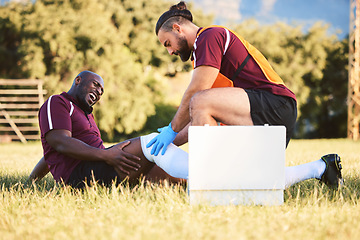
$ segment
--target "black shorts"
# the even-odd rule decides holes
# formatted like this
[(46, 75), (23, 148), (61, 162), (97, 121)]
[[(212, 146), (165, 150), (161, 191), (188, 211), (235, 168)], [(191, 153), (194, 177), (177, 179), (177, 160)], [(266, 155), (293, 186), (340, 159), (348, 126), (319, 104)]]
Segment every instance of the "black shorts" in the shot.
[(114, 182), (117, 184), (121, 182), (121, 179), (113, 167), (102, 161), (81, 161), (74, 169), (70, 176), (67, 184), (75, 188), (82, 188), (85, 186), (85, 182), (89, 186), (94, 179), (97, 182), (102, 185), (109, 186)]
[(284, 96), (275, 95), (269, 92), (262, 90), (254, 90), (244, 89), (248, 96), (250, 103), (251, 113), (251, 117), (254, 125), (262, 125), (266, 124), (273, 125), (282, 125), (286, 127), (286, 146), (287, 146), (293, 133), (297, 116), (297, 106), (296, 102), (293, 98)]

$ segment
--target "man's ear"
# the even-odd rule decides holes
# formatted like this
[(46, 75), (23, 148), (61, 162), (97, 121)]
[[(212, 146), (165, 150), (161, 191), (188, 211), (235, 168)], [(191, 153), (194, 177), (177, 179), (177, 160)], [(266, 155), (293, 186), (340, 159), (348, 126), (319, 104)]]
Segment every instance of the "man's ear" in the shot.
[(81, 81), (81, 77), (79, 76), (76, 77), (74, 83), (75, 81), (75, 85), (79, 85)]
[(174, 31), (176, 31), (180, 33), (182, 30), (181, 26), (177, 23), (174, 23), (172, 27)]

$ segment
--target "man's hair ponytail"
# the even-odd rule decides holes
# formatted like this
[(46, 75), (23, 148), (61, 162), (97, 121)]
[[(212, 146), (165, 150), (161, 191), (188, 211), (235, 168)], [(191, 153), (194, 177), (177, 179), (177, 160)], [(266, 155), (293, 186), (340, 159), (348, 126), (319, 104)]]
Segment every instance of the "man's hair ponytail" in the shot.
[(156, 26), (155, 31), (157, 36), (161, 27), (163, 26), (167, 28), (170, 28), (172, 24), (167, 23), (171, 20), (174, 20), (180, 22), (184, 20), (187, 20), (191, 22), (193, 21), (193, 18), (191, 13), (187, 8), (186, 3), (182, 1), (177, 4), (170, 7), (170, 9), (162, 14), (158, 20)]

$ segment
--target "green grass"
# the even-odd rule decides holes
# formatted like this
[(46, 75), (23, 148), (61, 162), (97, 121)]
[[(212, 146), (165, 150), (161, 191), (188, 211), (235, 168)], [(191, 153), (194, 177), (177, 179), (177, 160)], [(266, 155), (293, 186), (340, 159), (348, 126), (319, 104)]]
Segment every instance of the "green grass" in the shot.
[(0, 145), (0, 239), (357, 239), (360, 233), (359, 216), (360, 182), (359, 178), (360, 160), (360, 143), (342, 139), (334, 140), (293, 140), (286, 151), (286, 164), (290, 166), (318, 159), (325, 154), (335, 152), (342, 156), (343, 172), (346, 184), (337, 191), (330, 190), (315, 180), (308, 180), (291, 187), (285, 191), (285, 203), (281, 206), (272, 207), (258, 206), (220, 206), (214, 207), (207, 205), (190, 206), (185, 186), (150, 184), (140, 182), (138, 186), (132, 188), (126, 185), (109, 188), (98, 186), (89, 187), (82, 192), (56, 185), (49, 174), (38, 184), (29, 184), (25, 181), (30, 172), (42, 155), (40, 142), (24, 144), (16, 143)]

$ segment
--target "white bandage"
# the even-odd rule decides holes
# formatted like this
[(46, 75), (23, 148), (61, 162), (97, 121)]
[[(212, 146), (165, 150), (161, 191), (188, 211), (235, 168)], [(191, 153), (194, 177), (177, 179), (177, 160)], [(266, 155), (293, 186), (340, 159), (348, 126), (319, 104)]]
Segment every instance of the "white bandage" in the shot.
[(146, 146), (152, 139), (158, 135), (158, 133), (150, 133), (152, 134), (142, 136), (140, 137), (141, 145), (142, 150), (144, 155), (150, 162), (154, 162), (154, 155), (151, 155), (151, 151), (152, 147), (147, 148)]
[(157, 156), (151, 155), (151, 151), (152, 147), (146, 148), (146, 146), (154, 137), (158, 135), (158, 133), (153, 133), (148, 135), (142, 136), (140, 137), (142, 149), (143, 153), (148, 160), (155, 163), (166, 172), (173, 177), (187, 179), (188, 177), (188, 153), (179, 148), (173, 144), (168, 145), (167, 149), (164, 155), (160, 154)]

